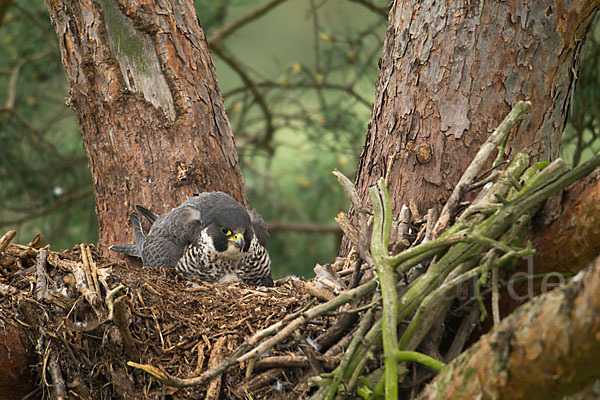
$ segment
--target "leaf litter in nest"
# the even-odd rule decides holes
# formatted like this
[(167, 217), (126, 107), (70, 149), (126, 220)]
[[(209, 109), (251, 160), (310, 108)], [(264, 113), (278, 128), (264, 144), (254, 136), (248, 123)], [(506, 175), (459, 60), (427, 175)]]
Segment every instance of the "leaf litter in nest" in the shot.
[[(127, 366), (127, 361), (150, 364), (174, 376), (185, 378), (193, 377), (222, 361), (250, 336), (304, 307), (312, 297), (291, 280), (281, 280), (272, 288), (254, 288), (241, 283), (210, 285), (195, 279), (184, 278), (170, 269), (154, 269), (142, 268), (132, 263), (101, 258), (90, 245), (91, 261), (100, 281), (97, 301), (81, 295), (72, 268), (82, 265), (82, 245), (61, 253), (49, 252), (46, 268), (47, 291), (44, 299), (36, 300), (33, 289), (36, 285), (36, 254), (22, 246), (10, 244), (1, 263), (1, 282), (17, 289), (19, 293), (0, 297), (1, 318), (25, 327), (30, 342), (36, 349), (40, 362), (35, 366), (39, 375), (51, 385), (50, 376), (46, 371), (49, 360), (56, 356), (69, 394), (74, 397), (103, 399), (114, 398), (139, 398), (140, 393), (149, 399), (164, 396), (175, 399), (230, 398), (289, 398), (282, 387), (293, 388), (306, 372), (300, 368), (272, 369), (254, 382), (248, 382), (262, 372), (256, 371), (248, 380), (244, 377), (246, 364), (230, 367), (224, 375), (200, 386), (181, 389), (166, 387), (148, 374)], [(330, 325), (332, 319), (326, 317), (312, 321), (301, 330), (305, 337), (316, 337)], [(298, 354), (298, 346), (291, 338), (270, 350), (269, 356)], [(107, 308), (106, 293), (120, 285), (125, 287), (112, 299), (113, 313)]]

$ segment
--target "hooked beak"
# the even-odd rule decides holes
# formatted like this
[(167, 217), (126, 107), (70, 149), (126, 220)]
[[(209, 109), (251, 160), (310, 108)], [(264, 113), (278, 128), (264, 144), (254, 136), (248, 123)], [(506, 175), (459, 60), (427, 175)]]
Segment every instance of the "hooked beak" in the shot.
[(234, 245), (240, 249), (240, 250), (244, 248), (245, 242), (243, 235), (241, 233), (237, 233), (237, 234), (231, 236), (228, 240), (234, 244)]

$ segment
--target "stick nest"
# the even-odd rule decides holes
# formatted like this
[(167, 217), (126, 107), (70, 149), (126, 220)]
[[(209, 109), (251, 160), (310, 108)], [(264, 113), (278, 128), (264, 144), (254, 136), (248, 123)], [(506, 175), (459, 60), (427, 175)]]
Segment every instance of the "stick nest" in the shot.
[[(274, 288), (253, 288), (241, 283), (228, 283), (215, 286), (180, 276), (170, 269), (147, 269), (122, 261), (109, 260), (98, 256), (93, 246), (82, 245), (60, 253), (36, 249), (32, 247), (10, 244), (0, 257), (1, 273), (0, 317), (4, 322), (22, 327), (40, 359), (34, 367), (46, 394), (63, 379), (65, 389), (72, 398), (139, 398), (141, 392), (148, 399), (167, 395), (174, 399), (223, 398), (293, 398), (291, 391), (302, 379), (308, 368), (293, 368), (307, 364), (294, 338), (289, 338), (271, 349), (253, 368), (252, 376), (245, 378), (247, 362), (232, 366), (221, 376), (208, 380), (205, 384), (181, 389), (165, 386), (150, 375), (127, 365), (128, 361), (150, 364), (171, 375), (184, 378), (193, 377), (223, 361), (248, 337), (306, 306), (313, 298), (305, 291), (303, 280), (291, 279), (277, 281)], [(335, 318), (326, 316), (313, 319), (300, 330), (303, 338), (316, 338), (330, 327)]]

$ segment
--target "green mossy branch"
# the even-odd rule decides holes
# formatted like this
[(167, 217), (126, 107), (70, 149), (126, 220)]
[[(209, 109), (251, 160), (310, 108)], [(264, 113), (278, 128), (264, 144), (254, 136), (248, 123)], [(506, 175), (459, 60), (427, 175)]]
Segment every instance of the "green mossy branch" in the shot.
[(383, 306), (382, 327), (385, 375), (385, 399), (398, 399), (398, 367), (394, 355), (398, 348), (397, 337), (397, 322), (398, 298), (393, 264), (388, 255), (388, 246), (392, 217), (391, 202), (384, 178), (379, 180), (378, 187), (370, 188), (369, 193), (373, 207), (374, 218), (373, 223), (373, 233), (371, 239), (371, 253), (381, 288)]

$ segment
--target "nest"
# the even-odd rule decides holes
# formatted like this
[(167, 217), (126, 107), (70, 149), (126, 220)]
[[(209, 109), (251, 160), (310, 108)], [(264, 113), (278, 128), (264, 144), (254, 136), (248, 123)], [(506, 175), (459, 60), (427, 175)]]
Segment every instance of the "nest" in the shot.
[(300, 396), (307, 388), (302, 385), (306, 377), (334, 368), (336, 356), (315, 356), (319, 366), (311, 365), (312, 360), (309, 342), (332, 341), (328, 331), (338, 319), (337, 315), (325, 315), (310, 320), (293, 335), (274, 346), (259, 359), (239, 363), (201, 384), (183, 388), (165, 386), (150, 374), (130, 365), (149, 365), (166, 374), (183, 378), (194, 377), (221, 364), (250, 337), (279, 321), (287, 319), (316, 302), (308, 291), (315, 290), (323, 296), (329, 293), (309, 282), (296, 278), (277, 281), (273, 288), (254, 288), (241, 283), (228, 283), (214, 286), (195, 279), (182, 277), (170, 269), (147, 269), (122, 260), (117, 261), (100, 257), (92, 245), (82, 245), (60, 253), (28, 246), (9, 244), (1, 259), (2, 271), (0, 305), (3, 322), (21, 327), (35, 351), (39, 361), (34, 368), (41, 379), (43, 392), (58, 397), (57, 387), (73, 398), (139, 398), (141, 393), (148, 398), (166, 396), (175, 399), (222, 398), (292, 398)]

